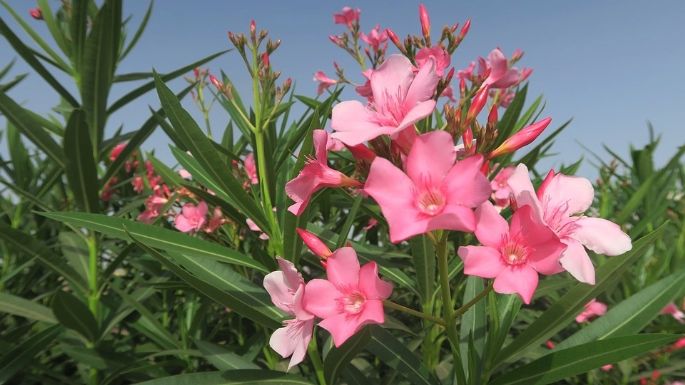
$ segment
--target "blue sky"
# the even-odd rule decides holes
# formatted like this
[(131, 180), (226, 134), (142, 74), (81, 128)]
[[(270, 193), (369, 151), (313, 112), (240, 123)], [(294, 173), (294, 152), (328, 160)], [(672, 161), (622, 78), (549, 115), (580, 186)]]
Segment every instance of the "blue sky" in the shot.
[[(647, 141), (647, 121), (651, 121), (663, 138), (658, 157), (662, 161), (672, 154), (676, 147), (685, 143), (685, 45), (682, 40), (685, 35), (685, 3), (679, 0), (645, 1), (515, 1), (496, 0), (487, 2), (443, 1), (425, 1), (436, 33), (443, 25), (473, 19), (470, 34), (452, 59), (458, 69), (498, 46), (508, 55), (519, 47), (526, 53), (520, 65), (535, 69), (530, 80), (530, 96), (544, 94), (547, 116), (553, 117), (553, 126), (573, 117), (573, 123), (557, 141), (558, 156), (546, 164), (550, 166), (571, 162), (586, 154), (580, 144), (603, 155), (602, 142), (626, 155), (629, 144), (642, 145)], [(362, 29), (368, 31), (376, 24), (392, 28), (401, 36), (420, 31), (417, 13), (418, 2), (401, 1), (348, 2), (344, 1), (157, 1), (147, 32), (136, 49), (121, 65), (120, 72), (147, 71), (154, 67), (161, 72), (169, 71), (214, 52), (229, 48), (226, 31), (245, 32), (251, 17), (283, 43), (271, 60), (274, 67), (295, 81), (298, 93), (314, 96), (316, 86), (311, 75), (320, 68), (331, 75), (334, 60), (345, 66), (349, 77), (355, 79), (355, 66), (347, 56), (328, 41), (329, 34), (342, 32), (342, 26), (332, 24), (332, 13), (347, 5), (362, 8)], [(33, 74), (12, 92), (12, 96), (32, 109), (47, 113), (58, 99), (52, 92), (43, 92), (46, 88), (37, 75)], [(148, 105), (159, 105), (153, 92), (111, 119), (110, 130), (123, 124), (126, 130), (136, 129), (148, 116)], [(246, 90), (246, 76), (238, 55), (230, 52), (207, 65), (212, 72), (226, 71), (236, 82), (239, 90)], [(132, 22), (136, 26), (145, 11), (147, 0), (127, 0), (124, 15), (133, 15)], [(171, 161), (164, 135), (160, 131), (150, 139), (145, 148), (155, 149), (163, 159)], [(224, 127), (227, 116), (217, 105), (211, 115), (215, 127)], [(14, 56), (3, 38), (0, 42), (0, 67)], [(22, 14), (34, 4), (25, 0), (9, 0), (9, 4)], [(593, 169), (587, 161), (581, 172), (593, 176)], [(20, 62), (12, 73), (17, 74), (27, 70)], [(113, 90), (115, 99), (125, 89), (117, 87)], [(31, 24), (44, 31), (40, 22), (29, 20)], [(181, 89), (183, 82), (172, 82), (173, 88)], [(10, 17), (3, 8), (0, 14), (6, 21)]]

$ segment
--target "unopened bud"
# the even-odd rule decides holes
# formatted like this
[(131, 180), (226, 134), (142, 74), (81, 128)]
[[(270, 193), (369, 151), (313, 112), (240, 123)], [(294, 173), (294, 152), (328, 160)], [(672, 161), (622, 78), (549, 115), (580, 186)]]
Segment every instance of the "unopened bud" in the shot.
[(491, 127), (493, 127), (497, 124), (498, 118), (498, 107), (497, 105), (493, 105), (488, 115), (487, 125)]
[(427, 46), (430, 46), (430, 27), (431, 29), (430, 19), (427, 11), (424, 5), (420, 3), (419, 8), (419, 13), (420, 21), (422, 29), (422, 33)]
[(385, 30), (388, 37), (393, 43), (400, 51), (404, 51), (404, 47), (401, 42), (399, 38), (395, 33), (394, 31), (389, 28)]
[(325, 260), (332, 254), (331, 250), (328, 247), (322, 240), (312, 233), (300, 228), (295, 228), (298, 234), (308, 248), (316, 255), (320, 257)]
[(210, 74), (209, 77), (210, 82), (216, 87), (218, 91), (222, 92), (223, 90), (223, 83), (216, 78), (215, 76)]
[(466, 124), (469, 125), (483, 109), (488, 99), (489, 87), (487, 86), (482, 88), (478, 91), (474, 97), (467, 113)]
[(346, 145), (347, 148), (352, 154), (355, 159), (370, 162), (374, 160), (376, 156), (376, 154), (364, 144), (357, 144), (359, 145), (352, 146)]
[(270, 67), (270, 63), (269, 56), (267, 52), (265, 52), (261, 54), (261, 61), (264, 68), (268, 68)]
[(540, 121), (522, 129), (507, 139), (497, 148), (490, 153), (488, 157), (491, 159), (498, 156), (513, 152), (530, 143), (536, 139), (546, 128), (551, 123), (551, 118), (546, 118)]
[(514, 62), (516, 62), (520, 60), (523, 56), (524, 52), (520, 49), (516, 49), (512, 55), (511, 61)]
[(471, 19), (468, 19), (462, 27), (458, 36), (458, 40), (460, 41), (463, 40), (468, 33), (471, 25)]
[(36, 20), (43, 20), (43, 17), (42, 12), (40, 8), (36, 7), (37, 8), (31, 8), (29, 11), (29, 13), (32, 18)]

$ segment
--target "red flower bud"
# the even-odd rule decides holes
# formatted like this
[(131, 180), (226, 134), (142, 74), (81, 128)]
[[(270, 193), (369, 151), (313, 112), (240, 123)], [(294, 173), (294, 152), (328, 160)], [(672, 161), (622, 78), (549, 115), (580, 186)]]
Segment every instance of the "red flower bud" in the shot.
[(430, 40), (430, 27), (431, 29), (430, 19), (427, 11), (424, 5), (420, 3), (419, 8), (419, 15), (422, 29), (422, 33), (424, 38), (428, 43)]
[(488, 99), (489, 93), (489, 87), (487, 86), (482, 88), (478, 91), (474, 97), (467, 113), (466, 123), (469, 125), (483, 109)]
[(535, 140), (545, 129), (551, 123), (551, 118), (546, 118), (540, 121), (522, 129), (507, 139), (497, 148), (491, 152), (487, 157), (491, 159), (498, 156), (513, 152)]
[(324, 242), (312, 233), (300, 228), (295, 229), (305, 244), (314, 254), (324, 259), (328, 258), (332, 253), (330, 249), (326, 246)]
[(42, 10), (41, 12), (40, 8), (37, 7), (35, 8), (31, 8), (29, 11), (30, 16), (34, 19), (37, 20), (43, 20)]

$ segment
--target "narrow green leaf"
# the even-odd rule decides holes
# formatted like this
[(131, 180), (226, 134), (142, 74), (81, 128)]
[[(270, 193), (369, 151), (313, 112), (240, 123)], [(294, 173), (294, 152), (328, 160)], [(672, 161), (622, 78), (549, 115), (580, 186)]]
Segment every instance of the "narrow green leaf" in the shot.
[(129, 234), (137, 239), (136, 240), (150, 247), (171, 252), (180, 252), (195, 258), (210, 259), (215, 261), (243, 266), (265, 272), (270, 272), (264, 266), (255, 260), (242, 254), (235, 250), (176, 231), (166, 229), (159, 226), (151, 225), (105, 215), (73, 212), (54, 212), (52, 213), (40, 213), (48, 218), (97, 231), (109, 236), (125, 240), (130, 240)]
[(50, 33), (57, 44), (64, 54), (69, 55), (69, 51), (66, 38), (61, 27), (56, 19), (48, 2), (48, 0), (37, 0), (38, 6), (42, 13), (43, 19)]
[(72, 113), (66, 126), (64, 142), (64, 149), (66, 157), (66, 173), (68, 181), (76, 202), (84, 211), (91, 212), (99, 212), (99, 201), (97, 171), (93, 155), (91, 140), (88, 127), (85, 121), (85, 113), (79, 109), (75, 109)]
[[(106, 113), (111, 114), (137, 98), (154, 89), (155, 89), (155, 81), (153, 80), (129, 92), (115, 101), (108, 109)], [(193, 69), (202, 65), (230, 51), (226, 50), (215, 53), (195, 62), (165, 74), (159, 75), (162, 81), (166, 82), (174, 79), (182, 75), (187, 73)]]
[(615, 306), (603, 316), (598, 318), (588, 326), (583, 328), (557, 345), (556, 349), (562, 349), (579, 345), (588, 342), (637, 333), (656, 317), (666, 305), (677, 297), (685, 285), (685, 271), (679, 271), (647, 287)]
[[(479, 358), (482, 356), (485, 343), (486, 329), (486, 300), (482, 299), (470, 308), (461, 318), (460, 333), (460, 350), (464, 368), (469, 368), (469, 353), (475, 354)], [(483, 279), (475, 276), (468, 276), (466, 280), (463, 303), (467, 303), (474, 298), (484, 290)], [(471, 376), (480, 375), (479, 371), (467, 373)], [(473, 364), (480, 364), (478, 362)]]
[(16, 374), (25, 368), (37, 362), (34, 357), (50, 347), (52, 342), (63, 330), (60, 325), (54, 325), (32, 336), (16, 345), (14, 348), (6, 350), (5, 354), (0, 357), (0, 383), (5, 383), (9, 380)]
[(371, 337), (367, 349), (388, 365), (396, 370), (399, 375), (408, 379), (413, 384), (439, 384), (438, 380), (434, 378), (422, 364), (418, 357), (412, 352), (407, 347), (404, 343), (394, 337), (387, 331), (381, 327), (376, 325), (365, 326), (371, 329)]
[(32, 301), (6, 293), (0, 293), (0, 312), (8, 313), (33, 320), (40, 321), (52, 324), (58, 323), (50, 309), (33, 301)]
[(204, 341), (196, 341), (195, 343), (206, 359), (215, 367), (220, 370), (245, 369), (260, 369), (257, 365), (239, 355), (228, 350), (222, 346)]
[(98, 337), (98, 329), (97, 322), (86, 305), (71, 294), (63, 291), (57, 291), (53, 298), (52, 305), (52, 310), (57, 320), (64, 326), (77, 332), (83, 336), (89, 341), (94, 342)]
[(150, 0), (148, 7), (142, 21), (141, 22), (133, 37), (129, 43), (120, 56), (120, 60), (124, 59), (136, 45), (146, 28), (150, 18), (153, 7), (154, 1)]
[(612, 286), (621, 276), (624, 271), (634, 264), (654, 243), (661, 235), (665, 227), (661, 227), (635, 242), (631, 251), (620, 256), (613, 257), (597, 270), (596, 284), (593, 286), (580, 283), (571, 289), (531, 324), (497, 355), (496, 363), (500, 363), (506, 359), (515, 358), (526, 348), (531, 345), (536, 346), (542, 343), (571, 322), (577, 314), (581, 311), (585, 304)]
[(78, 102), (54, 77), (43, 65), (36, 57), (30, 48), (25, 45), (18, 36), (16, 36), (2, 18), (0, 18), (0, 34), (4, 35), (7, 40), (14, 49), (34, 71), (40, 75), (49, 85), (65, 99), (68, 104), (75, 108), (79, 106)]
[(13, 100), (5, 93), (0, 90), (0, 112), (25, 136), (30, 140), (47, 155), (50, 159), (61, 167), (65, 167), (64, 154), (61, 148), (48, 132), (44, 131), (42, 123), (35, 119), (32, 113), (22, 107)]
[(83, 55), (82, 76), (80, 86), (84, 111), (86, 115), (93, 147), (98, 149), (102, 140), (107, 117), (107, 101), (117, 64), (120, 41), (122, 5), (120, 0), (109, 0), (104, 3), (93, 22), (91, 32), (86, 41)]
[(370, 341), (371, 333), (370, 328), (363, 328), (338, 348), (333, 347), (325, 358), (324, 365), (324, 375), (327, 385), (333, 385), (340, 374), (354, 357), (363, 350)]
[(411, 253), (414, 265), (414, 269), (416, 274), (416, 282), (418, 291), (424, 304), (431, 300), (434, 289), (434, 284), (436, 275), (435, 260), (435, 251), (432, 241), (425, 236), (421, 235), (410, 239)]
[(73, 62), (75, 65), (75, 72), (80, 74), (83, 61), (83, 55), (86, 42), (88, 23), (88, 8), (90, 1), (88, 0), (73, 0), (71, 4), (71, 17), (69, 21), (72, 54), (71, 55)]
[(622, 361), (631, 357), (643, 354), (651, 350), (665, 345), (677, 339), (679, 335), (651, 334), (636, 335), (617, 337), (588, 343), (562, 350), (556, 350), (528, 364), (513, 370), (500, 376), (491, 382), (492, 385), (546, 385), (605, 365)]
[(199, 384), (206, 385), (260, 385), (264, 384), (285, 385), (311, 385), (310, 382), (298, 376), (281, 372), (259, 369), (247, 369), (245, 370), (233, 370), (225, 372), (214, 372), (196, 373), (176, 375), (138, 383), (135, 385), (195, 385)]

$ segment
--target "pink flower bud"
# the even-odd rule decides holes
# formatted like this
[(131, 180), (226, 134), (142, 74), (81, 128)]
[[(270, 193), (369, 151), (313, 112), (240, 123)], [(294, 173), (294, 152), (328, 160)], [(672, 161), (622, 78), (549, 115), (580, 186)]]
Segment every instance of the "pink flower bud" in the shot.
[(398, 36), (391, 29), (387, 28), (386, 33), (388, 37), (398, 49), (402, 50), (404, 47), (401, 42)]
[(344, 48), (345, 46), (345, 44), (343, 40), (340, 36), (334, 35), (329, 35), (329, 40), (339, 47)]
[(354, 146), (346, 146), (350, 152), (351, 152), (355, 159), (368, 161), (370, 162), (374, 160), (377, 155), (364, 144), (359, 144)]
[(471, 123), (482, 110), (484, 107), (488, 99), (489, 87), (485, 86), (479, 90), (476, 94), (473, 99), (470, 107), (467, 113), (467, 117), (466, 119), (467, 125)]
[(487, 124), (493, 127), (496, 123), (497, 125), (498, 117), (498, 107), (497, 105), (493, 105), (489, 113), (488, 118)]
[(511, 60), (515, 62), (516, 61), (520, 60), (523, 56), (524, 52), (521, 49), (517, 49), (513, 52)]
[(210, 82), (220, 91), (224, 90), (223, 89), (223, 85), (222, 82), (218, 80), (215, 76), (210, 74), (209, 77)]
[(420, 3), (419, 8), (419, 15), (422, 29), (422, 33), (427, 42), (430, 40), (430, 19), (427, 11), (424, 5)]
[(324, 242), (312, 233), (298, 227), (296, 230), (298, 234), (302, 239), (305, 244), (314, 254), (324, 259), (328, 258), (332, 253), (330, 249), (326, 246)]
[(29, 11), (30, 16), (34, 19), (37, 20), (43, 20), (42, 10), (41, 12), (40, 8), (37, 7), (35, 8), (31, 8)]
[(256, 23), (254, 19), (253, 18), (250, 22), (250, 27), (249, 27), (251, 35), (255, 35), (256, 33)]
[(522, 129), (507, 139), (497, 148), (489, 154), (488, 158), (491, 159), (501, 155), (513, 152), (535, 140), (545, 129), (551, 123), (551, 118), (546, 118), (540, 121)]
[(469, 18), (462, 27), (458, 36), (458, 40), (462, 41), (464, 37), (468, 34), (471, 25), (471, 21)]
[(270, 67), (270, 63), (269, 56), (267, 52), (263, 52), (265, 53), (262, 53), (261, 58), (262, 63), (265, 68), (269, 68)]

